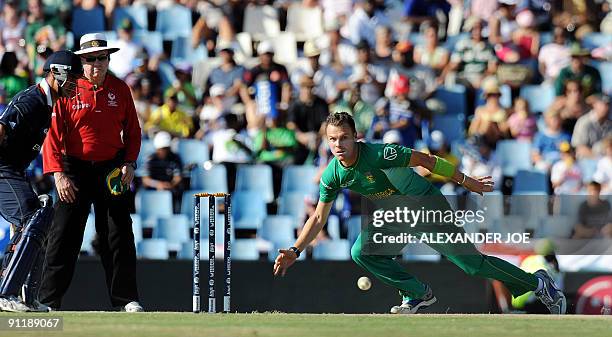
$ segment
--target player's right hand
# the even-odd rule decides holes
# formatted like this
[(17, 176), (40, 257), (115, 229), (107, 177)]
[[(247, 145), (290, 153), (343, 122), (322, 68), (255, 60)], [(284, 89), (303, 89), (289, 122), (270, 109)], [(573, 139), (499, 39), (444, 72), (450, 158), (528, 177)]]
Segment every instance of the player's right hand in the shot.
[(297, 255), (292, 250), (286, 249), (279, 249), (279, 254), (275, 260), (273, 271), (275, 276), (279, 275), (284, 276), (287, 270), (297, 259)]
[(55, 172), (54, 175), (56, 187), (60, 200), (67, 203), (73, 203), (76, 199), (76, 193), (78, 189), (71, 179), (62, 172)]

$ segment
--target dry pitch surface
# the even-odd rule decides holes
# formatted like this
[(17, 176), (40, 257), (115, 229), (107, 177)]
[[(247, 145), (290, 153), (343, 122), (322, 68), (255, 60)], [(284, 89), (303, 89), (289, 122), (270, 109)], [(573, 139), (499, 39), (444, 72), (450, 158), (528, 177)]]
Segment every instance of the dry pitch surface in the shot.
[(346, 336), (355, 337), (386, 336), (433, 336), (440, 337), (451, 336), (490, 337), (508, 336), (527, 337), (595, 336), (599, 337), (612, 336), (612, 316), (557, 316), (535, 315), (492, 315), (422, 314), (410, 316), (384, 315), (298, 314), (270, 313), (236, 314), (204, 314), (155, 312), (134, 314), (99, 312), (58, 312), (50, 314), (19, 315), (8, 313), (0, 313), (0, 326), (6, 326), (6, 320), (10, 318), (22, 318), (63, 317), (63, 331), (31, 331), (1, 330), (0, 336), (105, 336), (116, 337), (125, 336), (134, 337), (143, 336), (147, 337), (176, 336), (182, 337), (201, 336), (227, 337), (254, 336), (274, 336), (335, 337)]

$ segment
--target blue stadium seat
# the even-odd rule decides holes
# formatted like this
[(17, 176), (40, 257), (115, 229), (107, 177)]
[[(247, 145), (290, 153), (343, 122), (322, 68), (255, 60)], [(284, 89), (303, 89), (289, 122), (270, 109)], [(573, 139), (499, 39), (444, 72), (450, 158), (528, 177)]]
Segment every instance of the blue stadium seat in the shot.
[(73, 8), (72, 13), (71, 31), (74, 33), (75, 45), (79, 45), (80, 37), (88, 33), (101, 32), (105, 30), (105, 20), (104, 9), (99, 5), (90, 10), (85, 10), (80, 7)]
[(546, 111), (553, 102), (555, 98), (555, 91), (553, 86), (549, 85), (523, 85), (520, 89), (520, 97), (524, 98), (527, 101), (532, 112), (541, 113)]
[(558, 207), (555, 207), (555, 215), (562, 215), (567, 216), (573, 219), (573, 220), (577, 220), (579, 208), (582, 203), (587, 199), (587, 194), (575, 194), (571, 195), (565, 194), (561, 194), (558, 198)]
[(529, 228), (535, 229), (538, 226), (533, 224), (533, 222), (537, 222), (539, 218), (548, 216), (548, 206), (549, 196), (547, 192), (534, 192), (524, 191), (517, 194), (513, 194), (510, 198), (510, 214), (521, 216)]
[(540, 48), (545, 45), (549, 44), (549, 43), (553, 42), (553, 32), (551, 31), (542, 31), (544, 32), (540, 32)]
[[(184, 260), (193, 260), (193, 240), (191, 239), (181, 244), (181, 249), (177, 253), (177, 258)], [(208, 239), (202, 238), (200, 242), (200, 260), (208, 260)]]
[(162, 33), (164, 40), (173, 40), (178, 37), (185, 37), (190, 36), (192, 28), (192, 20), (191, 11), (183, 5), (173, 5), (157, 12), (156, 30)]
[[(506, 84), (500, 86), (501, 97), (500, 98), (500, 105), (505, 108), (512, 108), (512, 95), (510, 86)], [(481, 106), (485, 104), (486, 100), (483, 94), (482, 88), (479, 88), (476, 92), (476, 106)]]
[(164, 239), (145, 239), (139, 243), (137, 251), (139, 257), (149, 259), (154, 259), (161, 260), (168, 259), (169, 255), (167, 241)]
[(612, 62), (601, 62), (597, 64), (597, 69), (599, 70), (602, 80), (602, 90), (603, 92), (608, 94), (612, 94)]
[(257, 239), (236, 239), (232, 244), (232, 254), (231, 256), (233, 260), (239, 260), (254, 261), (259, 260), (260, 253), (258, 248)]
[(451, 143), (455, 141), (461, 140), (465, 138), (464, 115), (462, 114), (451, 115), (445, 114), (447, 115), (433, 115), (433, 129), (441, 131), (444, 135), (447, 143)]
[(583, 36), (582, 41), (582, 46), (590, 50), (596, 48), (605, 46), (612, 43), (612, 35), (604, 33), (598, 32), (592, 32)]
[(446, 107), (446, 115), (466, 115), (467, 105), (466, 90), (464, 86), (458, 84), (450, 88), (446, 87), (441, 87), (437, 89), (434, 93), (434, 98), (438, 99), (444, 103)]
[(272, 172), (271, 166), (265, 165), (240, 165), (237, 170), (236, 179), (236, 185), (235, 187), (236, 191), (257, 191), (266, 203), (271, 203), (274, 199), (274, 194)]
[(505, 176), (515, 176), (518, 170), (529, 170), (532, 168), (531, 161), (531, 144), (528, 142), (512, 140), (502, 140), (497, 143), (497, 154), (501, 162), (502, 171)]
[(134, 237), (134, 241), (136, 246), (137, 246), (139, 242), (143, 240), (142, 217), (138, 214), (131, 214), (132, 226)]
[(116, 7), (113, 11), (113, 29), (118, 30), (123, 20), (127, 18), (132, 22), (133, 28), (135, 31), (140, 30), (148, 30), (148, 11), (146, 6), (142, 5), (132, 5), (130, 6), (120, 7)]
[(178, 155), (180, 156), (184, 166), (193, 165), (202, 165), (209, 160), (209, 151), (208, 147), (206, 143), (202, 141), (193, 139), (182, 139), (178, 142), (177, 149)]
[(340, 224), (339, 217), (333, 214), (328, 217), (326, 226), (327, 232), (330, 238), (334, 240), (336, 240), (340, 239)]
[[(273, 242), (268, 252), (268, 261), (273, 262), (274, 262), (276, 258), (278, 255), (278, 251), (281, 249), (286, 249), (289, 247), (293, 246), (295, 242), (295, 240), (289, 240), (282, 242), (283, 241)], [(306, 259), (307, 254), (303, 253), (302, 253), (298, 259), (298, 261), (302, 261)]]
[(545, 173), (543, 172), (532, 170), (518, 170), (514, 179), (513, 186), (513, 194), (518, 194), (526, 192), (539, 192), (545, 194), (549, 194), (549, 179)]
[(294, 219), (294, 227), (301, 226), (305, 216), (306, 212), (305, 198), (306, 194), (299, 192), (292, 192), (290, 193), (284, 193), (279, 196), (278, 205), (278, 214), (285, 215), (291, 215)]
[(162, 84), (162, 90), (165, 90), (173, 84), (177, 79), (173, 65), (171, 63), (164, 61), (163, 61), (159, 63), (158, 69)]
[(147, 158), (155, 152), (153, 141), (149, 139), (142, 139), (141, 144), (140, 151), (137, 160), (137, 168), (135, 174), (140, 177), (144, 176), (146, 173), (145, 167)]
[(163, 50), (163, 42), (162, 33), (155, 31), (150, 31), (143, 30), (139, 31), (135, 31), (133, 37), (134, 43), (140, 43), (146, 50), (149, 56), (156, 56), (162, 54)]
[(170, 191), (156, 191), (142, 190), (137, 193), (136, 198), (136, 207), (138, 214), (140, 214), (143, 220), (143, 227), (154, 227), (157, 223), (157, 218), (171, 216), (173, 212), (172, 207), (172, 195)]
[(89, 255), (95, 255), (92, 245), (92, 241), (96, 235), (95, 222), (94, 214), (90, 213), (87, 218), (84, 232), (83, 239), (80, 250), (81, 252), (85, 252)]
[[(197, 189), (195, 190), (188, 190), (183, 192), (181, 207), (181, 213), (187, 216), (191, 223), (193, 220), (194, 204), (193, 202), (194, 198), (194, 194), (200, 193), (211, 192)], [(205, 211), (202, 214), (202, 221), (207, 221), (206, 217), (208, 206), (208, 198), (201, 198), (201, 209)], [(225, 198), (216, 198), (216, 209), (219, 210), (219, 208), (223, 203)]]
[(318, 171), (318, 167), (311, 165), (299, 165), (301, 166), (291, 165), (293, 166), (288, 166), (283, 169), (283, 173), (281, 187), (281, 193), (292, 192), (299, 192), (312, 193), (318, 191), (318, 183), (312, 182)]
[(343, 261), (351, 259), (350, 252), (351, 246), (348, 240), (339, 239), (341, 240), (332, 240), (324, 241), (316, 245), (313, 249), (313, 260), (324, 260)]
[(523, 233), (528, 228), (527, 224), (525, 220), (522, 216), (516, 215), (507, 215), (501, 218), (500, 218), (495, 221), (495, 225), (494, 232), (501, 233), (503, 237), (507, 234), (516, 233)]
[(206, 169), (202, 166), (195, 167), (191, 172), (191, 176), (190, 183), (191, 189), (201, 190), (210, 193), (228, 193), (227, 178), (227, 173), (224, 165), (218, 164), (220, 165), (214, 165), (208, 169)]
[(183, 242), (187, 242), (190, 238), (190, 226), (188, 217), (182, 214), (176, 214), (171, 216), (158, 218), (158, 223), (154, 231), (154, 238), (166, 239), (169, 250), (179, 251)]
[(348, 220), (347, 219), (348, 234), (347, 234), (349, 242), (352, 246), (361, 232), (361, 216), (357, 215), (352, 215), (354, 216), (350, 216)]
[(548, 216), (541, 219), (540, 225), (536, 231), (534, 235), (538, 238), (552, 238), (550, 239), (559, 238), (569, 238), (576, 223), (577, 223), (577, 219), (570, 216), (556, 215), (558, 216)]
[(295, 240), (295, 229), (294, 218), (290, 216), (284, 215), (268, 215), (263, 221), (261, 230), (259, 231), (260, 235), (259, 236), (265, 240), (273, 242), (285, 242)]
[(234, 221), (234, 228), (239, 229), (259, 229), (264, 219), (267, 215), (266, 203), (258, 192), (250, 191), (242, 191), (240, 192), (235, 192), (232, 196), (232, 214)]

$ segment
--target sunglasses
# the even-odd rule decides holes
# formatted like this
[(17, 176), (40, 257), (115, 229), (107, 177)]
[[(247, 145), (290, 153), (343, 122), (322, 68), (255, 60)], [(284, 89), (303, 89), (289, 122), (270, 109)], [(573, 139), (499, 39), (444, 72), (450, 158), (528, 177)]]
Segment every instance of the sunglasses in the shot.
[(101, 56), (94, 57), (96, 56), (88, 57), (83, 57), (83, 60), (87, 63), (94, 63), (96, 60), (101, 61), (105, 61), (109, 59), (109, 56), (107, 55), (101, 55)]

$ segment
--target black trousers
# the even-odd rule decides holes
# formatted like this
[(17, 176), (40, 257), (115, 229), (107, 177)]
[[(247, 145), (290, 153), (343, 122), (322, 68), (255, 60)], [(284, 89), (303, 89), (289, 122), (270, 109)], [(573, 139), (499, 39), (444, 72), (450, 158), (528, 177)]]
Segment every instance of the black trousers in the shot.
[(105, 183), (106, 176), (113, 169), (119, 167), (120, 161), (111, 161), (100, 163), (85, 162), (72, 158), (64, 158), (64, 171), (77, 187), (76, 202), (68, 203), (58, 200), (55, 206), (54, 220), (48, 237), (44, 277), (40, 293), (41, 302), (53, 308), (60, 308), (62, 299), (68, 288), (72, 278), (82, 242), (87, 218), (93, 203), (94, 208), (99, 246), (98, 250), (104, 268), (108, 291), (113, 307), (122, 306), (132, 301), (139, 301), (136, 282), (136, 257), (128, 197), (125, 193), (119, 197), (111, 195)]

